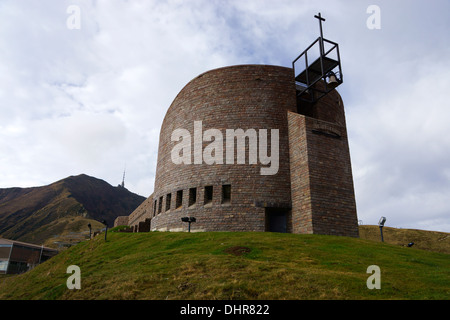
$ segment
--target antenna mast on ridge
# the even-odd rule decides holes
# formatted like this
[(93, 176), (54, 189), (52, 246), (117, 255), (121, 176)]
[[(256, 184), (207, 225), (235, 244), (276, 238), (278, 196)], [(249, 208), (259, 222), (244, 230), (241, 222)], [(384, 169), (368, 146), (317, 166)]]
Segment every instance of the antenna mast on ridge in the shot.
[(125, 183), (124, 182), (125, 178), (125, 174), (126, 168), (124, 170), (122, 183), (121, 186), (123, 188), (125, 188)]

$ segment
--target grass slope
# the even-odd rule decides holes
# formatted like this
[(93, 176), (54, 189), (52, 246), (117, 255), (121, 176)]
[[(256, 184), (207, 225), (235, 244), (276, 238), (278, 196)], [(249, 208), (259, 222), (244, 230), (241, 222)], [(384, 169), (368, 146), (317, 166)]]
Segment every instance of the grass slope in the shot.
[[(383, 227), (383, 234), (384, 242), (402, 246), (407, 246), (408, 243), (413, 242), (414, 244), (414, 248), (450, 254), (450, 233), (412, 229), (403, 229), (387, 227)], [(381, 240), (380, 230), (378, 226), (370, 225), (361, 225), (359, 228), (360, 238), (380, 242)]]
[[(3, 277), (0, 286), (0, 299), (196, 299), (411, 299), (450, 299), (450, 255), (366, 240), (332, 236), (267, 233), (228, 233), (224, 232), (190, 233), (165, 233), (159, 232), (127, 234), (109, 232), (106, 244), (103, 235), (76, 245), (25, 274), (9, 277)], [(67, 290), (66, 282), (69, 275), (66, 271), (69, 265), (78, 265), (81, 270), (81, 290)], [(378, 265), (381, 270), (381, 289), (369, 290), (365, 284), (370, 274), (366, 273), (369, 265)], [(228, 249), (239, 246), (250, 248), (239, 255)]]

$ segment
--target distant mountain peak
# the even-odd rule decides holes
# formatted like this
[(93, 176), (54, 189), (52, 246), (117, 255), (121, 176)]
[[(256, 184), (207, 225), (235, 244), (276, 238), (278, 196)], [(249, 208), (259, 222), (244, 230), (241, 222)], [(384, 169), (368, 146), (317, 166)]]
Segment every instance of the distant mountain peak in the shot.
[(130, 215), (146, 198), (133, 193), (124, 188), (115, 187), (103, 180), (84, 174), (79, 174), (62, 179), (46, 186), (27, 188), (12, 188), (0, 189), (0, 236), (11, 239), (35, 243), (47, 239), (55, 234), (43, 234), (46, 225), (54, 224), (57, 220), (73, 216), (100, 221), (105, 220), (111, 227), (117, 216)]

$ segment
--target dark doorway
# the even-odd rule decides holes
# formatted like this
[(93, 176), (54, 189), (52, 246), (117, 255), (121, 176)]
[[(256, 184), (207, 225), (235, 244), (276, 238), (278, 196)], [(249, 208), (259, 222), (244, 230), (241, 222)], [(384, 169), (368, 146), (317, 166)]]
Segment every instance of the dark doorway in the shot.
[(289, 209), (281, 208), (265, 208), (266, 226), (266, 231), (271, 232), (275, 232), (286, 233), (287, 231), (287, 225), (288, 215)]

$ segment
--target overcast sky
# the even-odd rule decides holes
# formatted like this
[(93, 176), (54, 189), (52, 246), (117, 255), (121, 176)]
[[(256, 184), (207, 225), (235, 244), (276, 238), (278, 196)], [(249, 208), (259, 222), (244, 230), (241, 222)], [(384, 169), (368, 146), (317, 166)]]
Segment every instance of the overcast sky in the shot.
[[(120, 183), (126, 166), (125, 186), (131, 191), (147, 197), (153, 192), (160, 127), (165, 113), (178, 92), (193, 78), (210, 69), (239, 64), (265, 64), (291, 67), (291, 63), (319, 34), (318, 22), (313, 16), (319, 12), (325, 17), (323, 36), (340, 44), (344, 82), (338, 89), (345, 105), (359, 221), (365, 224), (376, 224), (381, 216), (387, 216), (387, 226), (450, 232), (450, 104), (447, 96), (450, 91), (450, 36), (450, 2), (446, 0), (363, 1), (239, 0), (128, 1), (120, 0), (77, 1), (49, 0), (0, 0), (0, 188), (46, 185), (69, 176), (83, 173), (105, 180), (114, 186)], [(375, 4), (380, 10), (380, 20), (375, 20), (374, 12), (366, 9)], [(368, 28), (367, 21), (381, 28)]]

